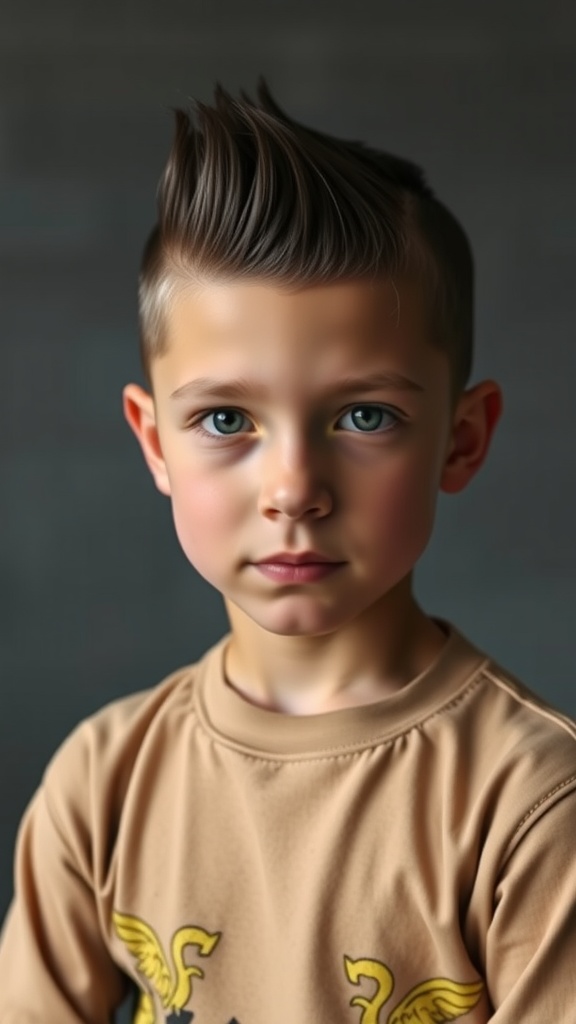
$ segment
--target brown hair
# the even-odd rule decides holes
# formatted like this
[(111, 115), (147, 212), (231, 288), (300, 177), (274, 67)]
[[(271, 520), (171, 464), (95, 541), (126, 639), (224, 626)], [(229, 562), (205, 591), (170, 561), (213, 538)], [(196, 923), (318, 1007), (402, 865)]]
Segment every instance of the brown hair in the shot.
[(473, 343), (473, 261), (468, 239), (458, 221), (435, 197), (418, 166), (399, 157), (307, 128), (288, 117), (273, 99), (263, 78), (259, 80), (257, 104), (242, 92), (238, 100), (217, 85), (213, 106), (195, 102), (195, 116), (177, 109), (175, 140), (158, 188), (158, 221), (145, 247), (140, 276), (139, 299), (142, 363), (149, 384), (151, 360), (166, 351), (165, 312), (175, 287), (192, 278), (252, 278), (299, 286), (359, 277), (416, 275), (425, 290), (430, 308), (431, 341), (449, 354), (454, 395), (464, 387), (470, 374)]

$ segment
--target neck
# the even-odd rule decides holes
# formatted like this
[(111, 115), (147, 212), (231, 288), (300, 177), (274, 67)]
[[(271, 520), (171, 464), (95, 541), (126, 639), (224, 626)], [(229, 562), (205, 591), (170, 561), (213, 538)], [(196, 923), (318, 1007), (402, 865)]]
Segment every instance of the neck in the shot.
[(228, 683), (247, 700), (262, 707), (295, 715), (317, 714), (377, 702), (391, 696), (427, 669), (438, 656), (446, 640), (445, 632), (418, 607), (407, 585), (405, 594), (395, 596), (392, 610), (381, 601), (362, 616), (333, 633), (316, 636), (285, 636), (272, 633), (262, 628), (235, 605), (227, 604), (232, 634), (226, 653), (226, 674)]

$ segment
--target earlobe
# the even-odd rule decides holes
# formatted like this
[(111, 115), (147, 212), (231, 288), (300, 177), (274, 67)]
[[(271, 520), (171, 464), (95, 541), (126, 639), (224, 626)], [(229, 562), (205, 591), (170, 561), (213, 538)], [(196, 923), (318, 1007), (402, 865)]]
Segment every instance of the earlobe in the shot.
[(138, 440), (146, 462), (159, 491), (166, 495), (170, 495), (170, 484), (160, 442), (156, 421), (154, 402), (152, 396), (137, 384), (129, 384), (123, 390), (123, 411), (128, 424)]
[(440, 483), (440, 489), (447, 493), (456, 493), (464, 489), (480, 468), (486, 458), (494, 431), (502, 412), (502, 393), (498, 383), (487, 379), (465, 392), (461, 397), (454, 415), (450, 447), (448, 451)]

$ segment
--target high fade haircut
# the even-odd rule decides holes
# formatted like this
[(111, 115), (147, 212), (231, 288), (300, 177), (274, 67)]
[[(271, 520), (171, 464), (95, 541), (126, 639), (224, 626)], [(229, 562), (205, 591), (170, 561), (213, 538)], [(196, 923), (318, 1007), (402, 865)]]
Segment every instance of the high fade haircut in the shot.
[(293, 287), (305, 287), (347, 279), (408, 277), (419, 281), (427, 302), (431, 342), (447, 353), (451, 367), (452, 400), (460, 394), (470, 375), (473, 350), (473, 262), (470, 244), (459, 222), (435, 196), (417, 164), (358, 142), (342, 140), (302, 125), (290, 118), (275, 102), (264, 79), (259, 78), (256, 103), (242, 91), (238, 100), (217, 84), (212, 107), (196, 100), (192, 114), (177, 108), (174, 142), (158, 188), (158, 221), (145, 245), (139, 281), (140, 350), (146, 381), (151, 385), (151, 363), (167, 350), (166, 313), (176, 292), (191, 281), (253, 279)]

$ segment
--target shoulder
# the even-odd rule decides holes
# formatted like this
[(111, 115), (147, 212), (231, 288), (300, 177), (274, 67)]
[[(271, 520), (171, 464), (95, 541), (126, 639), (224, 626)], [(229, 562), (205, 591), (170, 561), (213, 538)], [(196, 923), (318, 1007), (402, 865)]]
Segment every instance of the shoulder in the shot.
[(482, 728), (488, 742), (492, 731), (495, 737), (490, 743), (491, 748), (496, 745), (506, 755), (530, 755), (532, 761), (536, 762), (544, 751), (554, 761), (563, 762), (567, 769), (576, 770), (576, 722), (546, 701), (495, 660), (487, 657), (480, 669), (470, 691), (470, 706), (477, 727)]
[(174, 671), (156, 686), (114, 701), (81, 722), (66, 739), (49, 762), (41, 787), (56, 826), (64, 833), (81, 827), (88, 832), (97, 828), (97, 823), (106, 820), (112, 825), (120, 819), (122, 807), (135, 773), (145, 771), (150, 758), (156, 760), (168, 751), (171, 742), (192, 713), (194, 688), (200, 667), (210, 655), (210, 650), (200, 661)]
[(80, 722), (65, 740), (48, 766), (48, 776), (65, 764), (70, 769), (81, 763), (85, 764), (95, 755), (100, 761), (113, 759), (120, 745), (123, 753), (140, 745), (146, 733), (158, 720), (177, 708), (186, 704), (193, 683), (195, 666), (191, 665), (174, 671), (156, 686), (115, 700)]
[(516, 842), (537, 822), (568, 796), (573, 807), (572, 818), (576, 829), (576, 723), (545, 701), (496, 660), (487, 656), (446, 709), (444, 726), (450, 722), (458, 737), (458, 784), (466, 787), (470, 804), (482, 810), (483, 815), (494, 824), (500, 823), (502, 841), (508, 844)]
[(460, 735), (466, 738), (469, 732), (482, 737), (482, 743), (495, 753), (500, 750), (503, 755), (544, 748), (557, 751), (559, 757), (566, 757), (568, 765), (574, 767), (576, 755), (576, 722), (533, 691), (506, 667), (470, 641), (451, 624), (446, 624), (450, 630), (455, 654), (447, 668), (452, 680), (444, 694), (445, 702), (443, 711), (453, 723), (458, 725)]

